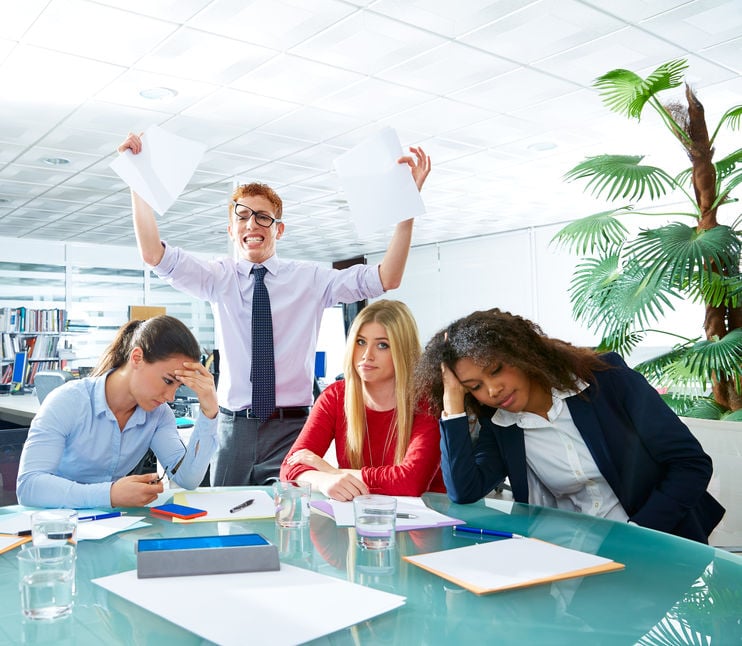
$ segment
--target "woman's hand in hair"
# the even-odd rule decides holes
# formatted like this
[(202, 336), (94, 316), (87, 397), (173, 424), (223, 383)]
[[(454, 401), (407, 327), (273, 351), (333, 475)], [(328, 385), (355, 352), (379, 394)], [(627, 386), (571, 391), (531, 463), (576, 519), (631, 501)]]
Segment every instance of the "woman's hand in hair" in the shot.
[(289, 456), (286, 460), (287, 464), (292, 465), (302, 464), (310, 467), (318, 471), (329, 473), (339, 473), (339, 470), (334, 467), (315, 453), (307, 449), (300, 449)]
[(118, 480), (111, 485), (110, 493), (111, 507), (142, 507), (154, 501), (163, 490), (163, 482), (157, 481), (158, 477), (155, 472), (154, 474), (150, 474), (126, 476)]
[(459, 414), (465, 412), (465, 406), (464, 402), (466, 391), (465, 387), (461, 384), (454, 372), (443, 363), (441, 365), (443, 388), (443, 417)]
[(199, 401), (201, 413), (211, 419), (215, 418), (218, 412), (218, 403), (216, 391), (214, 384), (214, 378), (207, 368), (198, 362), (184, 362), (183, 369), (175, 370), (174, 373), (181, 383), (195, 391)]

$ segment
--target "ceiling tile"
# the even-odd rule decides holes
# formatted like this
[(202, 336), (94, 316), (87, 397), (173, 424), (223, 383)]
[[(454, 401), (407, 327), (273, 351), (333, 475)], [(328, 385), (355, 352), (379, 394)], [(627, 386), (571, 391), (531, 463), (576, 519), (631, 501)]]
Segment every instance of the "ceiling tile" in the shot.
[(240, 77), (275, 55), (276, 51), (243, 42), (230, 38), (207, 33), (185, 27), (180, 29), (150, 53), (142, 57), (136, 64), (136, 69), (210, 83), (228, 83)]
[(340, 90), (356, 81), (363, 79), (363, 75), (319, 62), (288, 54), (282, 54), (273, 58), (254, 70), (234, 81), (232, 87), (250, 92), (254, 92), (296, 103), (311, 103), (326, 95)]
[(48, 4), (48, 0), (25, 0), (22, 2), (4, 2), (0, 3), (0, 38), (5, 38), (19, 41), (29, 28), (44, 10)]
[(311, 4), (303, 0), (253, 0), (249, 3), (242, 0), (215, 0), (189, 24), (198, 28), (279, 50), (287, 49), (328, 27), (357, 9), (345, 3), (335, 0), (312, 0)]
[(52, 0), (24, 35), (24, 41), (29, 44), (79, 56), (127, 66), (132, 64), (177, 28), (173, 23), (154, 19), (83, 0)]
[(294, 48), (293, 52), (303, 56), (364, 74), (372, 74), (430, 49), (444, 42), (441, 38), (431, 33), (372, 13), (358, 12), (340, 21), (317, 36), (313, 37)]
[(245, 92), (224, 88), (212, 94), (185, 110), (183, 114), (188, 116), (225, 122), (229, 124), (239, 125), (246, 129), (254, 128), (271, 121), (282, 115), (297, 109), (297, 105), (271, 98)]
[(447, 42), (435, 48), (378, 73), (381, 78), (397, 83), (440, 95), (468, 87), (518, 67), (517, 63), (498, 57), (492, 54), (458, 42)]
[(470, 33), (460, 38), (464, 42), (509, 59), (527, 63), (582, 45), (594, 39), (607, 34), (623, 26), (619, 20), (575, 0), (540, 0)]

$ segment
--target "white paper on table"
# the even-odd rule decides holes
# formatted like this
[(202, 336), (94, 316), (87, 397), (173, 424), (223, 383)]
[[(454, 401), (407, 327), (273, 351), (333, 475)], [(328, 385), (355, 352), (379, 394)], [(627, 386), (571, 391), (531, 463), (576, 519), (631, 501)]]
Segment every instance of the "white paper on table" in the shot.
[(131, 530), (149, 526), (148, 523), (142, 522), (145, 516), (136, 516), (122, 515), (117, 517), (78, 522), (77, 535), (78, 542), (84, 540), (98, 540), (112, 535), (119, 532)]
[[(226, 646), (252, 643), (276, 646), (303, 643), (348, 627), (404, 605), (405, 597), (384, 592), (282, 563), (279, 571), (138, 579), (135, 570), (93, 580), (95, 584), (208, 640)], [(209, 599), (208, 612), (204, 611), (204, 599)]]
[[(399, 531), (464, 524), (464, 521), (445, 515), (427, 507), (421, 497), (397, 496), (397, 513), (410, 514), (414, 518), (396, 518), (395, 529)], [(353, 501), (344, 502), (332, 500), (326, 501), (311, 501), (312, 506), (333, 516), (337, 526), (351, 526), (355, 525)]]
[(143, 144), (141, 152), (135, 155), (128, 149), (109, 165), (123, 180), (159, 214), (163, 215), (182, 192), (197, 167), (206, 148), (204, 144), (175, 135), (153, 125), (145, 130), (142, 137)]
[(350, 208), (350, 212), (359, 236), (364, 236), (398, 222), (425, 214), (425, 207), (408, 165), (396, 163), (403, 153), (396, 131), (389, 126), (335, 159), (334, 164)]
[[(263, 490), (238, 490), (234, 491), (194, 492), (180, 492), (173, 497), (174, 502), (188, 506), (199, 508), (207, 511), (207, 515), (188, 520), (174, 518), (172, 522), (188, 523), (271, 518), (275, 517), (275, 505), (271, 496)], [(234, 513), (228, 511), (246, 501), (248, 499), (253, 499), (253, 504)]]
[(19, 534), (19, 532), (31, 532), (31, 517), (32, 511), (25, 511), (16, 513), (0, 515), (0, 534)]
[(579, 576), (620, 569), (624, 566), (609, 559), (531, 538), (513, 538), (476, 544), (460, 548), (404, 557), (404, 559), (474, 592), (481, 594), (512, 588), (521, 587)]

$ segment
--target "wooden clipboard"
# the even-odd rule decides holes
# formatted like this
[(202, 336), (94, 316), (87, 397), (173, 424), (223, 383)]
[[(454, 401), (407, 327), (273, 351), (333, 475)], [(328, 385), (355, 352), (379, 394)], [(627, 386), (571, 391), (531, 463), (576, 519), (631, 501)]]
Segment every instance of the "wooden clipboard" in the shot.
[(407, 561), (479, 595), (549, 583), (566, 579), (610, 572), (623, 569), (624, 565), (606, 558), (566, 548), (547, 542), (529, 538), (514, 538), (482, 543), (439, 552), (403, 557)]

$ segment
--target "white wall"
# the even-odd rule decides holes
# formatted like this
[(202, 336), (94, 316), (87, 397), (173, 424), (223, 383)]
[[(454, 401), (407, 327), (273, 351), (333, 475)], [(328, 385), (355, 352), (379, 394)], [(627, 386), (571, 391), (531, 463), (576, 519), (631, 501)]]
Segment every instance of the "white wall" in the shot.
[[(434, 333), (456, 319), (477, 310), (497, 307), (536, 321), (548, 335), (586, 346), (594, 345), (600, 340), (598, 336), (573, 320), (568, 290), (577, 258), (549, 243), (563, 224), (523, 229), (471, 239), (412, 248), (401, 288), (387, 293), (384, 297), (403, 301), (410, 307), (417, 321), (423, 346)], [(690, 337), (702, 335), (703, 309), (701, 305), (682, 302), (657, 327)], [(673, 339), (653, 334), (628, 360), (632, 364), (673, 346)], [(379, 262), (384, 254), (374, 254), (368, 258), (369, 263)]]

